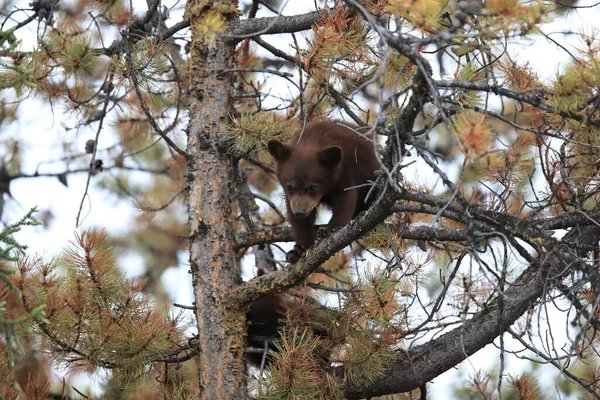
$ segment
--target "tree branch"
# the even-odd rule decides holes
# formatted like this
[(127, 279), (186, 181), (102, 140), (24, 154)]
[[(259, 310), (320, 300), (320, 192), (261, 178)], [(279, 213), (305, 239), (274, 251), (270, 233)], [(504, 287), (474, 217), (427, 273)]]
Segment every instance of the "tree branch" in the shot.
[[(267, 17), (233, 21), (229, 26), (228, 30), (223, 36), (234, 41), (238, 41), (250, 37), (273, 34), (298, 32), (310, 29), (323, 13), (330, 12), (326, 9), (290, 16), (281, 16)], [(186, 19), (175, 24), (171, 27), (156, 35), (156, 41), (161, 42), (171, 37), (179, 31), (190, 27), (190, 23)], [(108, 56), (124, 52), (124, 38), (114, 42), (108, 49), (99, 49), (99, 51)], [(123, 35), (126, 37), (131, 30), (131, 28)], [(136, 26), (132, 28), (137, 31), (140, 27)]]
[(392, 213), (392, 206), (398, 196), (395, 192), (389, 191), (387, 195), (365, 212), (361, 214), (354, 220), (322, 241), (317, 243), (295, 264), (290, 265), (287, 269), (263, 275), (237, 287), (231, 292), (231, 300), (241, 306), (246, 304), (266, 294), (276, 292), (296, 285), (303, 280), (331, 256), (376, 227), (381, 222)]
[[(497, 296), (487, 307), (461, 326), (441, 336), (415, 348), (399, 352), (399, 361), (389, 366), (371, 385), (360, 387), (355, 385), (347, 384), (344, 391), (346, 398), (351, 399), (367, 398), (414, 390), (453, 367), (487, 345), (504, 332), (538, 300), (551, 289), (551, 281), (558, 276), (568, 272), (572, 264), (581, 264), (580, 260), (555, 246), (551, 252), (540, 256), (536, 259), (539, 264), (534, 263), (528, 268), (502, 293)], [(333, 368), (340, 381), (344, 376), (344, 366)]]
[(465, 81), (455, 81), (435, 80), (435, 84), (440, 87), (451, 88), (456, 88), (481, 91), (495, 94), (506, 97), (531, 105), (547, 112), (559, 115), (564, 118), (568, 118), (594, 126), (600, 127), (600, 120), (589, 119), (589, 117), (585, 115), (581, 115), (570, 112), (565, 112), (543, 103), (539, 97), (535, 96), (529, 96), (495, 85), (491, 85)]
[[(436, 241), (450, 241), (459, 242), (469, 240), (469, 231), (466, 229), (436, 228), (428, 226), (417, 226), (402, 230), (399, 234), (402, 239)], [(235, 244), (236, 251), (253, 245), (280, 242), (290, 242), (294, 240), (292, 236), (291, 228), (287, 227), (277, 227), (253, 232), (244, 233), (239, 236), (238, 240)], [(326, 224), (317, 226), (318, 230), (326, 228)], [(393, 207), (392, 211), (396, 210)]]
[(315, 22), (325, 13), (330, 11), (326, 9), (290, 16), (281, 16), (257, 18), (235, 21), (231, 23), (225, 36), (233, 38), (238, 40), (259, 35), (268, 34), (289, 33), (302, 31), (310, 29)]

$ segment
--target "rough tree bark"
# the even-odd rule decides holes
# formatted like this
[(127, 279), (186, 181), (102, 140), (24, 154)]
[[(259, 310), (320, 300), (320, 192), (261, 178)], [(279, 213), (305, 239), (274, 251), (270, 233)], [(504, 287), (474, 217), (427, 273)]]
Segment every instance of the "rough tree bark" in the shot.
[(220, 72), (233, 67), (234, 58), (234, 44), (213, 30), (221, 23), (228, 23), (238, 17), (237, 0), (214, 1), (192, 0), (187, 3), (186, 17), (190, 24), (192, 35), (190, 81), (190, 122), (187, 147), (187, 179), (190, 245), (190, 263), (193, 282), (198, 330), (200, 394), (200, 399), (242, 399), (247, 397), (246, 377), (243, 360), (245, 321), (245, 311), (228, 302), (227, 294), (240, 283), (236, 268), (233, 244), (234, 240), (231, 217), (231, 202), (234, 194), (233, 163), (221, 136), (221, 128), (228, 118), (231, 102), (231, 74), (224, 74)]

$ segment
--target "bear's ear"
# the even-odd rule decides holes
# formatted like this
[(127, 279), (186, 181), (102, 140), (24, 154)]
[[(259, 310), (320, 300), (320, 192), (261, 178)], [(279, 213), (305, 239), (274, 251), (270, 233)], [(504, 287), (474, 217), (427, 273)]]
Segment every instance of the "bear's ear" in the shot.
[(281, 163), (288, 159), (291, 152), (290, 148), (280, 142), (276, 140), (270, 140), (267, 145), (268, 150), (271, 155), (275, 160), (276, 162)]
[(318, 159), (320, 163), (324, 166), (331, 167), (337, 165), (341, 161), (342, 157), (342, 149), (338, 146), (332, 146), (326, 148), (318, 153)]

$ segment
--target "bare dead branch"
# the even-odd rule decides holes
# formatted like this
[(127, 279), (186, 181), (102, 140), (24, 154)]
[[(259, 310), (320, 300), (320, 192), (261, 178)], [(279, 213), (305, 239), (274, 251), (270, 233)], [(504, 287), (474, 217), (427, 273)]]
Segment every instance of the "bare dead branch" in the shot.
[(291, 16), (281, 16), (258, 18), (236, 21), (232, 22), (225, 37), (227, 37), (238, 40), (259, 35), (263, 35), (298, 32), (308, 30), (320, 17), (324, 13), (330, 12), (327, 10), (320, 10), (303, 14)]

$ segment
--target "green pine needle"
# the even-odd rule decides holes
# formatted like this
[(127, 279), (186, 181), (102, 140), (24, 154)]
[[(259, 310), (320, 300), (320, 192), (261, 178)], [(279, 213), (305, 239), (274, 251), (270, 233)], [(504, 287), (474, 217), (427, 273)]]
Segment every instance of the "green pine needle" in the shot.
[(231, 153), (236, 156), (241, 157), (254, 157), (260, 151), (265, 149), (268, 141), (273, 139), (280, 140), (284, 139), (291, 130), (290, 122), (286, 120), (279, 120), (275, 114), (263, 113), (243, 113), (238, 117), (233, 119), (232, 124), (224, 127), (224, 134)]

